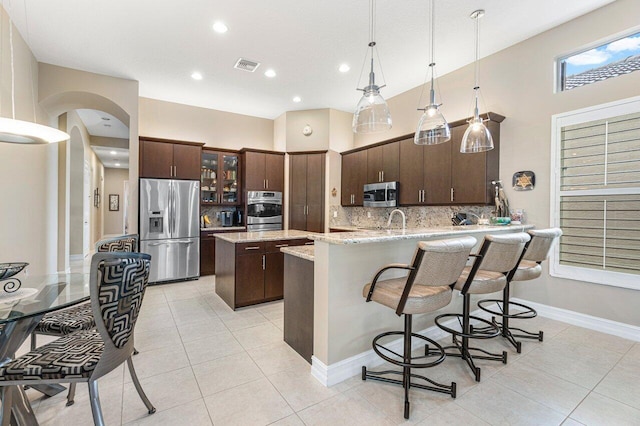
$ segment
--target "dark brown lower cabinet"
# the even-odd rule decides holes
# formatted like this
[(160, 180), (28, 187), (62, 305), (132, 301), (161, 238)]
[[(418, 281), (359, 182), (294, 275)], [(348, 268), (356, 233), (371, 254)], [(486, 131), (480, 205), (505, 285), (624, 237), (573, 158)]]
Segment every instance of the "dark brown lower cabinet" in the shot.
[(282, 299), (284, 294), (284, 256), (279, 249), (283, 247), (308, 244), (310, 240), (304, 239), (297, 239), (235, 244), (224, 240), (216, 239), (216, 292), (232, 309), (275, 300)]
[(314, 307), (314, 262), (287, 254), (284, 257), (285, 274), (284, 279), (284, 341), (310, 363), (313, 353)]

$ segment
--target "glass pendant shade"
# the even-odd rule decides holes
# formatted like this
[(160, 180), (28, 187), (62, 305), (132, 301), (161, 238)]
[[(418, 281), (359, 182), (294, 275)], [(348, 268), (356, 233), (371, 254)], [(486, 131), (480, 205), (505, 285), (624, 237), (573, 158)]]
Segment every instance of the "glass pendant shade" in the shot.
[(387, 103), (380, 94), (378, 89), (375, 88), (365, 92), (357, 105), (353, 118), (352, 127), (353, 132), (358, 133), (374, 133), (389, 130), (392, 126), (392, 121), (389, 109)]
[(33, 144), (41, 144), (62, 142), (71, 138), (68, 134), (57, 129), (32, 122), (0, 117), (0, 141), (10, 143)]
[(492, 137), (488, 129), (484, 124), (482, 119), (476, 116), (469, 122), (469, 126), (463, 136), (460, 151), (462, 153), (477, 153), (487, 151), (494, 149)]
[(434, 145), (444, 143), (451, 139), (451, 134), (449, 125), (437, 108), (427, 108), (420, 119), (418, 125), (414, 138), (414, 143), (418, 145)]

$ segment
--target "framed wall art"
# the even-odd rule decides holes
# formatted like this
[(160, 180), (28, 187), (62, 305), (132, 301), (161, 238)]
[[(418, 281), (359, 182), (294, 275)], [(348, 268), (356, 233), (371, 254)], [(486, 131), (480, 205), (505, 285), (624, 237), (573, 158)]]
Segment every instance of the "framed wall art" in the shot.
[(119, 211), (119, 195), (117, 194), (110, 194), (109, 197), (109, 211)]

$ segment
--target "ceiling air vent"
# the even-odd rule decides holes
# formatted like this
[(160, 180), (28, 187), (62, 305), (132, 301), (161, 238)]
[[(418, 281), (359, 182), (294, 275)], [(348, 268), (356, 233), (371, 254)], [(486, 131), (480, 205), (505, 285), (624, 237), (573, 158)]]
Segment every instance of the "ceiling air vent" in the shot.
[(260, 63), (248, 60), (240, 57), (234, 66), (234, 68), (250, 72), (254, 72), (258, 67)]

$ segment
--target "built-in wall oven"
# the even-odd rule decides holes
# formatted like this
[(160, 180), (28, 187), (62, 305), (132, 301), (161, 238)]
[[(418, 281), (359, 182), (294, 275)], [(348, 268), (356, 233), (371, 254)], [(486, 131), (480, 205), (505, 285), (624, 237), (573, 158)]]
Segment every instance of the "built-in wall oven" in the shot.
[(249, 191), (247, 195), (247, 213), (246, 217), (247, 231), (277, 230), (281, 230), (283, 221), (282, 212), (282, 193), (274, 191)]

